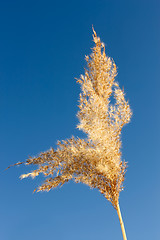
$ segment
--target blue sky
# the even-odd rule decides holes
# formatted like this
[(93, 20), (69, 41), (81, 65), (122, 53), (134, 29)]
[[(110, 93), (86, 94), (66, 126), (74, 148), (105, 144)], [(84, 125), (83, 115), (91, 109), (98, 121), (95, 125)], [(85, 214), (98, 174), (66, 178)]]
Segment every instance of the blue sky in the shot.
[(1, 168), (0, 181), (1, 194), (0, 201), (0, 239), (5, 240), (49, 239), (62, 240), (85, 240), (122, 239), (120, 226), (116, 212), (109, 202), (96, 190), (92, 190), (82, 184), (68, 183), (61, 188), (45, 193), (32, 194), (33, 190), (44, 181), (42, 176), (34, 180), (30, 179), (19, 180), (20, 174), (29, 172), (32, 168), (24, 166), (12, 168), (7, 171), (3, 171), (9, 165), (26, 159), (29, 155), (33, 156), (52, 147), (56, 147), (57, 140), (69, 138), (73, 135), (81, 137), (86, 136), (76, 129), (78, 105), (78, 100), (80, 89), (74, 78), (78, 78), (84, 71), (85, 63), (84, 56), (90, 53), (93, 46), (92, 35), (92, 24), (106, 46), (106, 53), (113, 58), (118, 67), (118, 74), (117, 78), (121, 87), (123, 86), (132, 108), (133, 114), (131, 123), (124, 128), (122, 134), (122, 149), (123, 157), (128, 163), (128, 169), (125, 182), (125, 189), (120, 195), (120, 203), (127, 234), (129, 240), (160, 240), (159, 220), (160, 208), (159, 146), (160, 140), (160, 114), (159, 109), (160, 67), (160, 2), (155, 0), (136, 1), (119, 0), (53, 1), (49, 0), (29, 1), (7, 1), (0, 1), (0, 122), (0, 147)]

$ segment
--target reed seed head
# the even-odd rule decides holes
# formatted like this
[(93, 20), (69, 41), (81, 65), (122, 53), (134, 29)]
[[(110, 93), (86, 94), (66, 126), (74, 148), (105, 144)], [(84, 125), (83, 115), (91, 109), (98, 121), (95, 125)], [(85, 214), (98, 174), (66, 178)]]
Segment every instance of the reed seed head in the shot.
[[(124, 91), (120, 88), (118, 83), (115, 79), (117, 72), (116, 64), (114, 62), (110, 57), (106, 56), (105, 50), (105, 46), (97, 35), (93, 28), (93, 36), (94, 46), (90, 55), (85, 57), (87, 64), (84, 75), (81, 75), (77, 81), (81, 86), (81, 92), (79, 100), (79, 111), (77, 115), (79, 119), (79, 123), (77, 128), (85, 132), (87, 136), (86, 139), (75, 138), (73, 137), (64, 141), (58, 141), (58, 146), (55, 151), (52, 147), (50, 150), (41, 153), (35, 157), (29, 157), (24, 164), (29, 165), (37, 165), (38, 168), (29, 173), (21, 175), (21, 179), (31, 176), (33, 178), (37, 176), (42, 172), (47, 179), (36, 191), (48, 191), (55, 187), (60, 186), (72, 179), (77, 183), (81, 182), (86, 184), (92, 188), (97, 188), (112, 204), (114, 208), (117, 208), (118, 201), (120, 192), (123, 188), (123, 184), (126, 168), (126, 163), (121, 156), (121, 142), (120, 138), (122, 127), (129, 122), (132, 114), (128, 101), (126, 101)], [(14, 164), (19, 166), (20, 163)]]

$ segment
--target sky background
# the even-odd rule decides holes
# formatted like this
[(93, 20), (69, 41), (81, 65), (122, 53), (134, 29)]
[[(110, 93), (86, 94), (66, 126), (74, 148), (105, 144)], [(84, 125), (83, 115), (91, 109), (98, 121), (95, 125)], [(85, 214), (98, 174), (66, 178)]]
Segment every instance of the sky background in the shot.
[(0, 173), (0, 240), (7, 240), (49, 239), (58, 240), (113, 240), (122, 239), (121, 231), (117, 213), (109, 202), (96, 190), (91, 190), (88, 186), (71, 182), (58, 189), (53, 190), (48, 193), (37, 193), (33, 194), (33, 190), (42, 183), (44, 178), (40, 176), (34, 180), (30, 179), (19, 180), (20, 174), (29, 172), (33, 168), (24, 166), (17, 167), (4, 171), (9, 165), (26, 159), (29, 155), (33, 156), (52, 147), (56, 148), (56, 141), (76, 136), (85, 137), (83, 133), (76, 129), (77, 120), (78, 103), (80, 88), (75, 79), (84, 73), (85, 62), (84, 56), (91, 53), (92, 42), (92, 23), (101, 40), (106, 44), (106, 54), (113, 58), (118, 68), (117, 80), (124, 89), (133, 111), (131, 123), (124, 127), (122, 134), (122, 149), (123, 157), (128, 163), (128, 169), (124, 185), (125, 189), (120, 195), (120, 204), (127, 235), (129, 240), (160, 240), (159, 216), (160, 212), (160, 161), (159, 157), (160, 137), (160, 100), (159, 96), (160, 76), (160, 0), (138, 0), (129, 1), (125, 0), (59, 1), (50, 0), (4, 1), (0, 0), (0, 7), (0, 147), (0, 158), (1, 162)]

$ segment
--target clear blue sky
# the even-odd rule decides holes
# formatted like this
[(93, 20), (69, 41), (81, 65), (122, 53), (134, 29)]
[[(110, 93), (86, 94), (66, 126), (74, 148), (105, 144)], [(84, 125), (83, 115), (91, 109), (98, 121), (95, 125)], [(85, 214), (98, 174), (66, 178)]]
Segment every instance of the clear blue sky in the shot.
[(120, 195), (120, 203), (127, 234), (129, 240), (160, 240), (159, 216), (160, 212), (160, 179), (159, 175), (160, 163), (159, 155), (160, 135), (160, 103), (159, 91), (160, 85), (160, 0), (135, 0), (131, 1), (125, 0), (93, 0), (59, 1), (43, 0), (11, 1), (0, 1), (0, 123), (0, 157), (1, 161), (0, 186), (1, 191), (0, 200), (0, 240), (7, 240), (49, 239), (58, 240), (113, 240), (122, 239), (121, 230), (116, 212), (109, 202), (96, 190), (92, 190), (82, 184), (68, 183), (61, 188), (45, 193), (32, 194), (33, 190), (43, 182), (43, 177), (39, 177), (34, 180), (30, 179), (19, 180), (20, 174), (29, 172), (31, 168), (25, 166), (17, 167), (4, 171), (7, 166), (16, 162), (25, 160), (29, 155), (33, 156), (52, 147), (56, 147), (56, 141), (68, 138), (72, 135), (83, 137), (85, 135), (76, 129), (77, 120), (76, 116), (80, 89), (74, 78), (83, 73), (85, 64), (84, 56), (90, 53), (93, 45), (92, 36), (92, 24), (106, 46), (107, 55), (111, 56), (117, 64), (119, 73), (117, 79), (124, 88), (133, 110), (133, 117), (131, 123), (124, 128), (122, 135), (123, 149), (123, 157), (128, 163), (128, 169), (125, 182), (125, 190)]

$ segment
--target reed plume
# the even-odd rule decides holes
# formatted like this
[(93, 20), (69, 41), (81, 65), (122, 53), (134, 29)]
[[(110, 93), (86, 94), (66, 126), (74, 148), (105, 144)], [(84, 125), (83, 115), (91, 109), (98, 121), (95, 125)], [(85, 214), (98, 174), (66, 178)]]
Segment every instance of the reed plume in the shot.
[(127, 239), (126, 236), (119, 206), (119, 195), (123, 188), (123, 184), (126, 168), (126, 162), (122, 160), (121, 151), (121, 139), (120, 139), (122, 127), (129, 122), (132, 115), (128, 101), (126, 101), (124, 91), (120, 88), (118, 83), (115, 79), (117, 72), (116, 65), (112, 59), (106, 56), (105, 50), (105, 46), (97, 35), (93, 28), (93, 40), (95, 44), (90, 55), (85, 57), (87, 64), (84, 75), (81, 75), (77, 81), (81, 86), (81, 90), (79, 102), (79, 110), (78, 114), (79, 122), (77, 128), (85, 132), (87, 136), (86, 139), (82, 139), (73, 137), (63, 141), (58, 141), (58, 146), (56, 150), (52, 148), (50, 150), (41, 153), (35, 157), (30, 157), (24, 162), (20, 162), (14, 165), (19, 165), (23, 163), (27, 165), (37, 165), (38, 168), (29, 173), (20, 176), (21, 179), (31, 176), (33, 178), (37, 176), (42, 172), (47, 178), (43, 184), (36, 189), (38, 191), (48, 191), (65, 183), (73, 179), (76, 183), (81, 182), (93, 188), (97, 188), (104, 196), (108, 200), (112, 203), (118, 214), (124, 239)]

